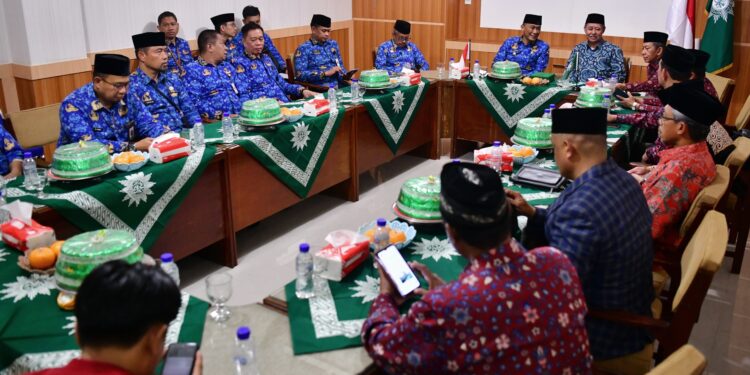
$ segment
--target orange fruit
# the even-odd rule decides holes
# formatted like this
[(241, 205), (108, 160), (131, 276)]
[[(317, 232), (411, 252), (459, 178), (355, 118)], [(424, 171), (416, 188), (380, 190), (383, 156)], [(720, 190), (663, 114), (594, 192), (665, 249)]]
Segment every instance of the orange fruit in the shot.
[(406, 241), (406, 237), (405, 233), (400, 231), (394, 230), (392, 230), (389, 234), (389, 239), (391, 244), (395, 244), (400, 243)]
[(51, 246), (50, 244), (50, 249), (52, 249), (55, 253), (57, 258), (59, 258), (61, 251), (63, 245), (65, 241), (61, 240), (57, 240), (59, 241), (55, 241)]
[(56, 260), (56, 256), (55, 251), (48, 247), (43, 247), (32, 250), (30, 250), (27, 256), (29, 264), (32, 269), (48, 269), (55, 265)]
[(534, 85), (538, 85), (541, 84), (542, 79), (538, 77), (534, 77), (531, 81), (533, 82), (530, 82)]

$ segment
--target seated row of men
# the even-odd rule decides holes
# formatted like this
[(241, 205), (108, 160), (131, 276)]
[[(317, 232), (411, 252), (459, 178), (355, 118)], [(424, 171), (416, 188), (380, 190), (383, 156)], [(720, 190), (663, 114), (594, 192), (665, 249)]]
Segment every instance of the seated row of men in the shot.
[[(678, 227), (698, 192), (713, 180), (716, 169), (705, 140), (711, 126), (723, 108), (713, 97), (690, 85), (676, 84), (658, 93), (665, 108), (659, 122), (659, 136), (668, 147), (657, 166), (626, 171), (608, 157), (606, 137), (606, 109), (559, 109), (552, 112), (552, 139), (556, 163), (562, 176), (574, 180), (548, 209), (533, 207), (516, 191), (504, 190), (498, 174), (485, 166), (467, 163), (445, 164), (441, 176), (441, 212), (448, 236), (459, 253), (470, 261), (457, 280), (446, 283), (421, 263), (412, 265), (429, 282), (429, 291), (419, 290), (422, 299), (413, 303), (404, 317), (397, 308), (404, 300), (380, 269), (380, 296), (374, 301), (361, 335), (369, 355), (388, 373), (538, 373), (585, 374), (592, 368), (603, 373), (646, 373), (650, 367), (654, 339), (648, 331), (587, 316), (589, 311), (624, 311), (650, 317), (654, 294), (652, 275), (655, 241), (672, 242), (679, 239)], [(516, 219), (512, 213), (529, 217), (524, 236), (549, 245), (528, 250), (510, 236)]]

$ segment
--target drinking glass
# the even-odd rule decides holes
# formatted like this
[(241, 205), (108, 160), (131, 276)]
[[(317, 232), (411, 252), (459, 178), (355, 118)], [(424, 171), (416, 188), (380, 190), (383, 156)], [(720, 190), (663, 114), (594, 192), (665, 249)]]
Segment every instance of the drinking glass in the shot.
[(47, 175), (47, 169), (43, 168), (36, 168), (37, 178), (37, 182), (33, 189), (37, 191), (37, 197), (42, 199), (46, 198), (46, 194), (44, 193), (44, 189), (47, 185), (48, 180)]
[(212, 308), (208, 315), (214, 322), (225, 322), (230, 318), (231, 312), (226, 308), (225, 303), (228, 301), (232, 294), (232, 279), (231, 275), (225, 272), (220, 272), (210, 275), (206, 279), (207, 296), (212, 305)]
[(437, 66), (437, 69), (438, 79), (443, 79), (444, 77), (444, 65), (443, 63), (439, 63), (435, 66)]

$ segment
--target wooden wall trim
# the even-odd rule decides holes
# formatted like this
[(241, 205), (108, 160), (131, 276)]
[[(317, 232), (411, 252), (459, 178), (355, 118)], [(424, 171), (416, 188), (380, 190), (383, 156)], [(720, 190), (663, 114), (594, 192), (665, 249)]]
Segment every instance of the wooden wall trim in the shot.
[(0, 80), (2, 83), (2, 87), (4, 98), (7, 113), (15, 112), (20, 110), (20, 106), (17, 93), (16, 83), (13, 74), (13, 64), (0, 64)]
[(15, 77), (30, 80), (42, 79), (52, 77), (83, 72), (91, 71), (92, 69), (88, 59), (84, 58), (85, 59), (71, 60), (47, 64), (30, 66), (16, 64), (12, 64), (13, 70), (13, 74)]
[[(352, 20), (357, 21), (365, 21), (378, 22), (395, 24), (396, 19), (386, 19), (366, 18), (355, 18)], [(445, 23), (439, 22), (435, 22), (413, 21), (409, 21), (410, 24), (415, 25), (424, 25), (441, 26), (445, 26)]]

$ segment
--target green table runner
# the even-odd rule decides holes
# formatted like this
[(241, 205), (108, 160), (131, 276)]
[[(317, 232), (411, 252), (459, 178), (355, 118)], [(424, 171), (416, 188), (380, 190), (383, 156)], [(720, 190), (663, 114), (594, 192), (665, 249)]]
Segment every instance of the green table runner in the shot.
[[(255, 158), (276, 177), (302, 198), (306, 197), (316, 178), (344, 116), (343, 108), (318, 117), (304, 117), (293, 124), (285, 123), (274, 126), (277, 130), (250, 132), (240, 132), (240, 138), (233, 142), (242, 147)], [(221, 123), (205, 124), (205, 137), (207, 143), (222, 143)]]
[(137, 171), (129, 172), (114, 171), (98, 179), (74, 182), (61, 182), (51, 181), (45, 191), (47, 198), (38, 199), (34, 193), (23, 189), (23, 178), (17, 178), (8, 184), (7, 195), (8, 201), (20, 200), (50, 207), (83, 231), (89, 231), (104, 228), (126, 230), (132, 232), (143, 248), (147, 250), (154, 244), (176, 210), (215, 154), (216, 149), (213, 145), (199, 148), (188, 157), (164, 164), (157, 164), (150, 162)]
[(556, 104), (572, 91), (563, 90), (554, 85), (540, 86), (528, 86), (517, 83), (500, 82), (489, 79), (483, 80), (469, 80), (465, 81), (479, 100), (500, 126), (504, 133), (510, 137), (514, 134), (515, 128), (519, 120), (528, 117), (540, 117), (550, 104)]
[[(80, 354), (74, 335), (75, 316), (72, 312), (61, 310), (56, 303), (57, 291), (53, 276), (30, 274), (17, 266), (17, 257), (22, 253), (0, 245), (0, 375), (19, 374), (46, 368), (62, 366)], [(174, 342), (200, 342), (202, 335), (208, 303), (183, 293), (181, 306), (177, 318), (169, 326), (166, 341), (167, 345)]]

